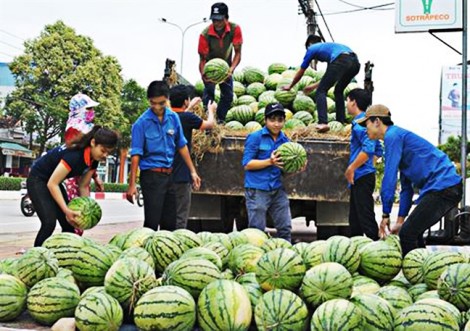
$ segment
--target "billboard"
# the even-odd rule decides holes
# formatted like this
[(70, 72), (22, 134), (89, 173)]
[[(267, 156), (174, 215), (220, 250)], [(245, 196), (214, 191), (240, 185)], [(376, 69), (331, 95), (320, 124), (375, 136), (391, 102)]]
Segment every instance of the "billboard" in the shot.
[(462, 29), (462, 2), (467, 0), (397, 0), (395, 6), (395, 33), (416, 32), (427, 32), (430, 30), (438, 30), (442, 31), (449, 30), (457, 30)]
[[(462, 86), (462, 66), (446, 66), (442, 68), (441, 81), (440, 106), (440, 115), (439, 119), (440, 123), (439, 140), (439, 144), (445, 143), (450, 135), (456, 136), (461, 136), (461, 130), (462, 106), (461, 102)], [(469, 105), (467, 104), (467, 119), (470, 119), (470, 114), (468, 114), (468, 110), (470, 109)], [(470, 128), (467, 121), (467, 135), (470, 134)], [(467, 86), (467, 95), (470, 90), (470, 86)], [(470, 75), (470, 74), (467, 74), (467, 79)]]

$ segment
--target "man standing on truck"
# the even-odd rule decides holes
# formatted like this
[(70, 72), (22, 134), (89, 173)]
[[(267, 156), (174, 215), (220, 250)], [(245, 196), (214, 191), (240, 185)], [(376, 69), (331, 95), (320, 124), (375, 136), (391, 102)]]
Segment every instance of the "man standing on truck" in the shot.
[(316, 127), (318, 132), (327, 132), (329, 129), (327, 115), (327, 102), (326, 96), (329, 89), (335, 85), (334, 91), (336, 111), (336, 121), (343, 123), (345, 122), (344, 91), (347, 86), (360, 70), (360, 64), (356, 55), (349, 47), (341, 44), (330, 42), (323, 42), (320, 36), (310, 35), (307, 40), (306, 44), (307, 50), (300, 68), (293, 79), (292, 83), (283, 89), (290, 90), (302, 77), (312, 61), (319, 61), (328, 63), (326, 71), (320, 81), (308, 86), (304, 88), (304, 93), (308, 94), (316, 88), (315, 99), (317, 107), (319, 121)]
[(283, 106), (279, 103), (271, 103), (266, 106), (265, 111), (265, 127), (248, 135), (246, 139), (242, 163), (245, 171), (245, 195), (249, 226), (264, 231), (266, 226), (266, 213), (268, 212), (273, 219), (277, 232), (277, 236), (291, 242), (291, 216), (288, 197), (283, 187), (281, 180), (281, 171), (283, 164), (280, 158), (275, 152), (278, 147), (289, 140), (282, 131), (285, 121), (286, 114)]
[[(382, 182), (381, 195), (383, 206), (383, 213), (379, 231), (380, 238), (386, 236), (386, 230), (399, 235), (404, 257), (410, 251), (419, 247), (425, 247), (423, 236), (425, 230), (431, 227), (441, 219), (448, 211), (457, 206), (462, 196), (462, 184), (461, 179), (448, 156), (426, 140), (411, 132), (394, 125), (389, 109), (383, 105), (377, 104), (368, 108), (365, 117), (356, 122), (367, 127), (367, 133), (370, 139), (379, 139), (384, 141), (385, 157), (384, 177)], [(400, 172), (400, 180), (401, 186), (399, 212), (396, 222), (390, 230), (390, 213), (393, 205), (398, 172)], [(415, 187), (420, 190), (416, 206), (408, 217), (408, 213), (411, 207)]]
[(175, 152), (179, 153), (189, 169), (195, 189), (199, 189), (200, 179), (192, 162), (188, 149), (179, 117), (166, 106), (168, 101), (169, 91), (168, 85), (162, 81), (153, 81), (146, 90), (150, 106), (137, 120), (132, 127), (131, 156), (131, 168), (129, 186), (127, 193), (127, 200), (133, 204), (133, 197), (137, 195), (136, 184), (137, 167), (140, 166), (140, 183), (144, 200), (144, 226), (156, 230), (174, 230), (176, 226), (176, 203), (174, 187), (171, 178), (173, 161)]
[(349, 222), (351, 232), (351, 236), (361, 236), (365, 235), (373, 240), (379, 240), (378, 226), (375, 218), (373, 193), (375, 188), (375, 175), (374, 158), (382, 156), (383, 150), (380, 141), (369, 139), (366, 129), (358, 124), (357, 121), (365, 117), (365, 111), (371, 103), (371, 96), (369, 92), (364, 89), (357, 88), (350, 91), (346, 99), (346, 108), (349, 114), (353, 116), (350, 145), (350, 152), (349, 165), (346, 170), (345, 175), (350, 187), (350, 199)]
[[(191, 112), (192, 107), (202, 100), (198, 97), (190, 99), (191, 93), (191, 87), (184, 85), (176, 85), (170, 89), (170, 101), (172, 110), (178, 114), (182, 125), (184, 136), (186, 139), (189, 152), (191, 151), (192, 141), (192, 129), (207, 130), (213, 128), (215, 115), (217, 108), (217, 103), (209, 101), (208, 108), (208, 118), (205, 120)], [(191, 174), (181, 155), (177, 153), (174, 158), (173, 167), (173, 174), (172, 178), (175, 190), (176, 198), (176, 229), (182, 229), (186, 228), (191, 204)]]
[[(205, 28), (201, 34), (199, 39), (198, 52), (200, 57), (199, 68), (200, 73), (205, 86), (203, 96), (203, 104), (207, 107), (209, 100), (215, 100), (215, 84), (207, 80), (204, 74), (204, 66), (207, 61), (216, 58), (220, 58), (226, 61), (230, 67), (227, 79), (219, 85), (221, 94), (220, 101), (217, 110), (217, 122), (223, 123), (233, 99), (233, 80), (232, 75), (235, 69), (241, 61), (241, 48), (243, 41), (242, 34), (240, 26), (235, 23), (229, 21), (228, 6), (222, 2), (212, 4), (210, 17), (212, 24)], [(232, 48), (234, 51), (234, 55), (232, 59)]]

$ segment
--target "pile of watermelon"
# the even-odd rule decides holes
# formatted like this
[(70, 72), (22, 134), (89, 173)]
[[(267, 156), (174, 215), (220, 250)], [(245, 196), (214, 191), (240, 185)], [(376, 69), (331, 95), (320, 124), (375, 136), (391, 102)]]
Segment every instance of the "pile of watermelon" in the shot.
[[(282, 87), (290, 84), (296, 73), (297, 68), (287, 66), (280, 63), (274, 63), (268, 66), (267, 71), (248, 66), (233, 73), (233, 97), (232, 106), (227, 115), (226, 120), (227, 127), (233, 130), (244, 130), (250, 132), (254, 130), (254, 125), (246, 125), (254, 121), (264, 127), (264, 109), (268, 103), (279, 102), (285, 107), (287, 115), (285, 129), (290, 130), (298, 127), (302, 127), (317, 123), (317, 112), (314, 100), (315, 91), (305, 95), (302, 90), (307, 86), (319, 81), (325, 72), (316, 71), (311, 68), (307, 69), (304, 76), (290, 91), (284, 91)], [(206, 76), (210, 76), (212, 80), (220, 83), (227, 77), (228, 67), (223, 60), (215, 59), (208, 62), (205, 69)], [(350, 128), (336, 121), (334, 94), (334, 86), (328, 92), (327, 100), (328, 114), (328, 122), (331, 123), (330, 133), (341, 133)], [(195, 83), (196, 93), (202, 97), (204, 86), (202, 80)], [(359, 87), (357, 83), (350, 83), (344, 92), (345, 96), (352, 89)], [(215, 92), (215, 101), (220, 102), (220, 90), (217, 84)], [(346, 113), (347, 122), (353, 119)]]
[(192, 232), (188, 230), (164, 231), (155, 232), (146, 228), (139, 228), (115, 235), (108, 244), (100, 244), (88, 238), (68, 233), (55, 234), (40, 247), (32, 248), (20, 257), (0, 260), (0, 323), (15, 320), (26, 310), (37, 323), (50, 326), (63, 317), (74, 317), (78, 330), (118, 330), (123, 323), (134, 323), (139, 330), (192, 330), (196, 327), (203, 331), (224, 330), (417, 330), (468, 330), (470, 326), (470, 269), (469, 256), (456, 252), (434, 252), (424, 249), (413, 250), (403, 258), (398, 237), (393, 235), (376, 242), (364, 237), (349, 238), (338, 236), (309, 243), (300, 242), (294, 245), (282, 239), (270, 237), (260, 230), (252, 229), (229, 233)]

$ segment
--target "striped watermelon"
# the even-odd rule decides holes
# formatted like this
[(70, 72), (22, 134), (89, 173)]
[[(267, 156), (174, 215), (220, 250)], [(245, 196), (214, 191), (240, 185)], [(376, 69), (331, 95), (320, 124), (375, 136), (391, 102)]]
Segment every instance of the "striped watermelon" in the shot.
[(79, 251), (72, 267), (72, 271), (75, 279), (79, 282), (81, 288), (85, 288), (93, 286), (103, 286), (105, 275), (109, 269), (118, 258), (120, 256), (113, 253), (107, 248), (101, 245), (90, 245), (84, 247)]
[(268, 90), (272, 90), (272, 91), (276, 90), (278, 84), (281, 80), (282, 79), (282, 75), (278, 73), (273, 73), (268, 75), (265, 80), (265, 86)]
[(454, 316), (442, 307), (436, 307), (435, 305), (423, 304), (414, 304), (402, 310), (395, 319), (395, 331), (403, 331), (410, 330), (429, 331), (452, 330), (459, 330), (459, 325)]
[(163, 274), (162, 281), (164, 285), (169, 285), (178, 286), (188, 291), (196, 300), (204, 287), (210, 283), (220, 278), (221, 276), (219, 268), (213, 263), (208, 260), (199, 258), (187, 258), (185, 259), (181, 259), (174, 262), (169, 265)]
[(259, 109), (264, 108), (269, 104), (272, 103), (277, 103), (277, 101), (274, 95), (275, 95), (275, 92), (273, 91), (264, 91), (258, 98), (258, 105)]
[[(402, 253), (402, 249), (400, 241), (399, 236), (395, 234), (388, 234), (384, 239), (380, 239), (382, 240), (393, 247), (401, 253)], [(344, 125), (343, 126), (344, 128)]]
[(264, 126), (265, 124), (265, 108), (261, 108), (255, 115), (255, 121), (257, 121), (260, 125)]
[(306, 111), (298, 111), (294, 114), (293, 119), (297, 119), (302, 121), (306, 126), (314, 121), (314, 118), (311, 113), (310, 113)]
[(192, 296), (185, 289), (174, 286), (162, 286), (153, 289), (144, 294), (137, 303), (134, 312), (134, 322), (138, 329), (146, 331), (159, 330), (188, 331), (192, 330), (196, 321), (196, 305)]
[(113, 236), (107, 244), (115, 246), (122, 250), (123, 245), (125, 240), (126, 240), (128, 233), (129, 232), (124, 232), (122, 233), (118, 233)]
[(237, 130), (235, 131), (242, 130), (245, 128), (243, 124), (237, 121), (233, 120), (228, 122), (225, 125), (225, 127), (231, 130)]
[(402, 270), (404, 275), (409, 282), (413, 284), (416, 284), (424, 282), (424, 275), (423, 264), (426, 259), (430, 254), (430, 252), (424, 248), (419, 248), (413, 250), (406, 254), (403, 260)]
[(403, 309), (413, 304), (413, 301), (411, 297), (405, 289), (395, 286), (388, 285), (384, 286), (377, 291), (376, 294), (383, 299), (387, 300), (397, 313), (398, 313)]
[(280, 74), (281, 74), (288, 69), (288, 66), (282, 63), (271, 63), (268, 68), (268, 72), (270, 75), (275, 73)]
[(206, 78), (210, 81), (216, 84), (220, 84), (227, 79), (229, 71), (229, 66), (226, 61), (220, 58), (215, 58), (206, 62), (203, 69), (203, 73)]
[(266, 240), (261, 247), (261, 248), (264, 252), (268, 252), (278, 248), (286, 248), (290, 249), (292, 248), (292, 244), (286, 240), (281, 238), (271, 238), (267, 240)]
[(244, 82), (244, 75), (243, 71), (235, 70), (232, 76), (234, 81), (235, 81), (239, 82), (243, 84)]
[(415, 305), (428, 305), (437, 307), (441, 308), (445, 310), (453, 316), (460, 326), (464, 326), (465, 322), (466, 322), (465, 317), (459, 310), (457, 307), (450, 303), (446, 301), (440, 299), (434, 298), (426, 298), (428, 299), (423, 299), (416, 302)]
[(255, 272), (251, 272), (249, 273), (241, 274), (236, 277), (236, 281), (240, 284), (258, 284), (258, 283)]
[(222, 266), (225, 267), (228, 263), (229, 256), (230, 252), (224, 245), (219, 242), (210, 242), (203, 245), (204, 248), (207, 248), (215, 252), (220, 258), (222, 262)]
[(84, 291), (83, 291), (81, 295), (81, 299), (82, 299), (87, 295), (95, 293), (106, 293), (105, 287), (103, 286), (93, 286), (95, 287), (90, 287)]
[(359, 294), (352, 298), (351, 301), (353, 303), (360, 309), (363, 317), (364, 326), (363, 330), (368, 331), (376, 331), (381, 330), (385, 331), (389, 330), (393, 330), (394, 324), (394, 314), (393, 307), (385, 300), (376, 295), (372, 294)]
[(309, 316), (309, 312), (306, 305), (297, 295), (290, 291), (282, 289), (276, 289), (264, 294), (255, 307), (254, 314), (255, 319), (258, 330), (269, 331), (273, 330), (286, 331), (306, 330), (308, 326)]
[(417, 298), (417, 297), (426, 292), (430, 290), (429, 289), (425, 283), (419, 283), (412, 286), (407, 290), (415, 303)]
[(233, 248), (232, 243), (228, 234), (224, 233), (213, 233), (210, 239), (210, 242), (218, 242), (220, 243), (230, 251)]
[(287, 120), (286, 121), (284, 127), (285, 130), (289, 130), (294, 129), (300, 127), (304, 127), (306, 126), (302, 120), (296, 118), (292, 118)]
[[(108, 244), (103, 245), (107, 248), (113, 253), (119, 256), (120, 255), (122, 254), (123, 250), (120, 248), (112, 244), (108, 243)], [(139, 248), (141, 247), (136, 247)]]
[(257, 267), (257, 262), (265, 252), (259, 247), (255, 246), (251, 244), (244, 244), (236, 247), (230, 252), (228, 261), (228, 265), (232, 272), (236, 275), (249, 272), (255, 272)]
[(439, 297), (451, 303), (461, 310), (465, 311), (470, 309), (470, 263), (458, 263), (450, 266), (443, 272), (438, 280), (437, 287)]
[(313, 78), (314, 80), (314, 82), (320, 81), (325, 72), (320, 70), (319, 71), (312, 69), (314, 68), (308, 67), (305, 72), (304, 75), (304, 76), (308, 76)]
[(304, 75), (299, 81), (297, 84), (297, 87), (299, 91), (303, 91), (305, 87), (306, 87), (315, 83), (315, 80), (311, 77), (304, 74)]
[(198, 299), (197, 304), (198, 315), (197, 316), (199, 326), (202, 331), (221, 331), (232, 330), (241, 331), (248, 330), (250, 326), (252, 317), (252, 310), (249, 297), (243, 286), (234, 281), (228, 280), (217, 280), (206, 286), (202, 291)]
[(291, 68), (290, 68), (286, 70), (281, 74), (283, 78), (288, 78), (292, 80), (295, 76), (297, 72), (295, 69)]
[(295, 99), (297, 95), (297, 91), (294, 88), (288, 91), (282, 89), (282, 81), (278, 83), (278, 86), (274, 96), (276, 100), (280, 103), (285, 107), (287, 107), (292, 104), (292, 103)]
[(220, 274), (220, 279), (233, 280), (235, 279), (235, 275), (233, 273), (230, 269), (224, 269)]
[(243, 95), (245, 95), (246, 91), (245, 87), (241, 82), (235, 81), (233, 83), (233, 91), (236, 96), (239, 97)]
[(4, 322), (12, 320), (18, 317), (23, 312), (26, 307), (26, 303), (27, 295), (28, 290), (26, 286), (22, 281), (15, 277), (10, 275), (4, 274), (0, 274), (0, 322)]
[(187, 258), (194, 259), (204, 259), (209, 261), (213, 263), (220, 270), (222, 270), (223, 264), (222, 265), (222, 260), (219, 255), (212, 250), (208, 248), (204, 247), (196, 247), (186, 251), (180, 258), (180, 260), (183, 259)]
[(391, 285), (403, 288), (403, 289), (407, 290), (411, 285), (408, 281), (403, 275), (402, 273), (399, 273), (396, 277), (386, 284), (387, 285)]
[(233, 119), (243, 124), (244, 125), (254, 119), (254, 114), (251, 109), (250, 106), (246, 105), (240, 105), (233, 108), (231, 108)]
[(380, 283), (384, 283), (392, 279), (400, 272), (402, 263), (402, 256), (399, 251), (394, 249), (389, 245), (382, 241), (378, 241), (367, 244), (361, 249), (361, 260), (359, 268), (359, 272), (364, 275), (374, 279)]
[[(237, 98), (237, 106), (248, 106), (253, 103), (258, 101), (257, 100), (255, 97), (254, 97), (250, 95), (243, 95)], [(253, 112), (253, 111), (250, 106), (250, 111)]]
[(244, 129), (248, 132), (254, 132), (262, 129), (262, 125), (255, 121), (251, 121), (247, 123), (246, 123), (244, 127)]
[(81, 331), (118, 331), (123, 321), (123, 311), (118, 301), (107, 293), (90, 293), (82, 298), (78, 304), (75, 311), (75, 320), (77, 328)]
[(322, 261), (322, 257), (325, 250), (327, 246), (327, 244), (325, 240), (316, 240), (308, 245), (303, 255), (303, 260), (308, 270), (309, 269), (315, 266), (320, 264)]
[(253, 113), (256, 114), (256, 111), (257, 113), (259, 107), (258, 106), (258, 102), (253, 102), (249, 104), (250, 107)]
[(15, 258), (6, 258), (0, 260), (0, 274), (7, 274), (14, 275), (14, 272), (16, 268), (17, 259)]
[(309, 268), (305, 262), (304, 255), (305, 255), (307, 251), (307, 247), (309, 246), (309, 243), (305, 242), (296, 242), (292, 247), (293, 250), (303, 258), (304, 262), (304, 264), (306, 264), (307, 269)]
[(131, 257), (136, 258), (149, 264), (149, 266), (153, 269), (155, 269), (155, 266), (154, 261), (151, 255), (144, 248), (140, 247), (132, 247), (122, 251), (123, 252), (118, 255), (118, 258), (124, 258)]
[(248, 237), (243, 233), (238, 231), (234, 231), (228, 234), (228, 235), (232, 244), (232, 247), (235, 247), (239, 245), (246, 244), (248, 243)]
[(293, 107), (294, 113), (300, 112), (301, 111), (305, 111), (309, 113), (310, 114), (314, 113), (314, 112), (316, 108), (314, 101), (309, 97), (303, 94), (304, 93), (299, 93), (296, 97), (293, 102)]
[(204, 90), (205, 86), (203, 81), (201, 80), (197, 80), (194, 86), (196, 95), (200, 97), (204, 96), (203, 95)]
[(85, 244), (83, 238), (73, 233), (66, 233), (62, 233), (54, 234), (43, 242), (42, 246), (50, 250), (54, 255), (57, 259), (60, 267), (63, 268), (71, 269), (76, 255), (81, 249)]
[(153, 257), (157, 273), (162, 273), (169, 264), (174, 261), (178, 259), (183, 253), (183, 247), (179, 239), (172, 232), (164, 230), (156, 231), (155, 234), (146, 241), (144, 247), (150, 254)]
[(362, 248), (362, 247), (371, 242), (373, 242), (374, 241), (370, 238), (363, 236), (352, 236), (354, 237), (350, 238), (352, 242), (356, 245), (359, 250), (363, 249)]
[(241, 284), (248, 294), (250, 301), (252, 309), (252, 311), (255, 311), (255, 308), (258, 303), (261, 299), (263, 295), (263, 291), (259, 285), (258, 283), (245, 283)]
[(338, 263), (332, 262), (326, 262), (313, 267), (307, 271), (303, 279), (299, 292), (306, 303), (313, 307), (317, 307), (321, 304), (329, 300), (337, 298), (349, 298), (352, 292), (352, 288), (353, 282), (352, 277), (345, 267)]
[(130, 230), (127, 234), (124, 241), (122, 242), (122, 246), (119, 247), (123, 250), (125, 250), (132, 247), (143, 247), (146, 240), (154, 234), (155, 232), (154, 230), (149, 228), (144, 227), (142, 228), (138, 228)]
[(455, 252), (434, 252), (425, 259), (423, 266), (424, 276), (424, 281), (432, 291), (437, 289), (437, 281), (439, 277), (445, 269), (449, 266), (453, 264), (460, 263), (467, 263), (466, 258), (461, 253)]
[(263, 290), (268, 291), (275, 289), (285, 289), (293, 291), (299, 287), (305, 274), (306, 269), (301, 257), (292, 250), (287, 248), (277, 248), (262, 255), (260, 259), (258, 260), (256, 270), (256, 277), (258, 282)]
[(362, 294), (374, 294), (380, 289), (380, 285), (374, 280), (368, 277), (360, 275), (356, 275), (354, 276), (353, 277), (353, 284), (351, 297)]
[(268, 236), (265, 232), (260, 230), (256, 228), (247, 228), (240, 231), (246, 235), (250, 244), (260, 247), (268, 238)]
[(153, 269), (148, 264), (135, 258), (125, 258), (121, 259), (118, 259), (111, 267), (106, 274), (104, 282), (104, 285), (106, 292), (118, 300), (123, 307), (131, 312), (134, 307), (134, 305), (143, 294), (156, 286), (157, 281)]
[(78, 285), (76, 280), (73, 275), (73, 273), (71, 270), (63, 268), (59, 268), (57, 273), (55, 277), (62, 278), (67, 280), (77, 285)]
[(265, 78), (266, 74), (261, 70), (257, 68), (251, 67), (248, 66), (243, 69), (244, 77), (244, 79), (247, 85), (257, 82), (262, 83), (264, 83)]
[(328, 123), (329, 129), (330, 127), (330, 132), (334, 133), (338, 133), (342, 132), (344, 126), (341, 122), (335, 121), (331, 121)]
[(322, 262), (336, 262), (343, 265), (348, 271), (352, 274), (357, 270), (360, 264), (360, 254), (356, 246), (349, 238), (342, 236), (335, 236), (328, 238), (324, 252), (322, 256)]
[(416, 302), (425, 299), (430, 299), (428, 298), (438, 299), (440, 298), (437, 290), (429, 290), (425, 292), (416, 297)]
[(66, 317), (73, 317), (75, 309), (80, 300), (80, 292), (78, 287), (74, 284), (64, 279), (53, 277), (51, 278), (43, 279), (32, 287), (27, 296), (27, 309), (32, 318), (37, 322), (44, 325), (51, 325), (61, 318)]
[(314, 313), (311, 320), (311, 331), (337, 331), (341, 330), (356, 331), (364, 331), (364, 324), (361, 309), (354, 304), (344, 299), (333, 299), (324, 303), (317, 308)]
[(102, 211), (100, 205), (93, 199), (89, 197), (76, 197), (71, 200), (68, 204), (68, 206), (71, 210), (80, 212), (80, 216), (76, 217), (75, 222), (76, 227), (82, 230), (90, 229), (97, 225), (101, 219), (102, 215)]
[(250, 95), (257, 99), (261, 94), (262, 93), (266, 91), (266, 87), (261, 83), (259, 82), (255, 82), (250, 84), (246, 87), (246, 94), (249, 95)]
[(283, 163), (283, 171), (287, 173), (293, 173), (298, 171), (302, 169), (305, 165), (307, 161), (307, 155), (306, 151), (301, 144), (293, 142), (287, 142), (278, 147), (275, 152), (279, 155)]
[(26, 253), (19, 258), (15, 265), (14, 276), (23, 282), (26, 286), (31, 287), (41, 280), (46, 278), (53, 277), (57, 274), (59, 266), (58, 261), (54, 255), (49, 249), (42, 247), (34, 247), (29, 249)]

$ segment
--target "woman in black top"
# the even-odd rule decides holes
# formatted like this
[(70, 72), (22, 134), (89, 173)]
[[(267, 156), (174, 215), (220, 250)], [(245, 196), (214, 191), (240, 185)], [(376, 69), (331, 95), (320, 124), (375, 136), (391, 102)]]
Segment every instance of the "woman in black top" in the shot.
[(89, 196), (89, 183), (96, 170), (99, 161), (105, 160), (115, 147), (119, 138), (115, 132), (96, 125), (92, 130), (73, 146), (68, 148), (64, 145), (54, 148), (35, 162), (27, 180), (27, 189), (35, 209), (41, 222), (41, 227), (35, 240), (34, 246), (40, 246), (54, 231), (58, 219), (63, 232), (74, 232), (74, 222), (79, 213), (67, 208), (68, 199), (64, 187), (60, 184), (67, 178), (82, 176), (79, 186), (80, 196)]

